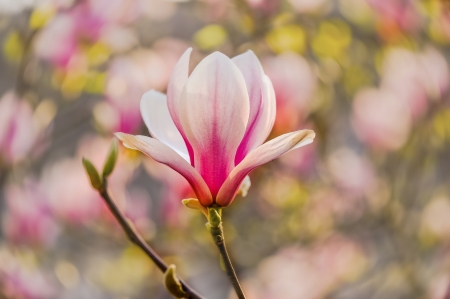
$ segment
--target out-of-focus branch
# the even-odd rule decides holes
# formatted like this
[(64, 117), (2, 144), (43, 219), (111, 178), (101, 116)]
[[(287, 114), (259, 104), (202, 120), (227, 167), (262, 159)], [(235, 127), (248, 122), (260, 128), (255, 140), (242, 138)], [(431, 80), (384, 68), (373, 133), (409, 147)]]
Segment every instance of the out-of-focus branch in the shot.
[[(99, 192), (102, 197), (110, 210), (125, 232), (130, 241), (140, 247), (162, 272), (164, 273), (168, 270), (168, 266), (162, 259), (146, 242), (143, 238), (137, 231), (133, 224), (120, 210), (110, 196), (107, 190), (106, 178), (103, 183), (103, 188)], [(185, 291), (188, 296), (187, 299), (205, 299), (198, 294), (195, 290), (185, 282), (183, 280), (179, 279), (184, 291)]]
[(38, 32), (40, 30), (36, 29), (30, 32), (27, 37), (25, 41), (24, 47), (18, 70), (15, 91), (18, 96), (22, 96), (24, 94), (27, 89), (27, 83), (25, 80), (25, 71), (27, 66), (29, 53), (30, 53), (34, 38)]

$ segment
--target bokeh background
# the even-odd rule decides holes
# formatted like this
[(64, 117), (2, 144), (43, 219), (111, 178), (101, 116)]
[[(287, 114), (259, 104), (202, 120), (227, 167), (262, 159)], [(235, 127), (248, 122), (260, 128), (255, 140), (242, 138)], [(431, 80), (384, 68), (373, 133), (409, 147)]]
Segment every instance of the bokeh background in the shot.
[[(317, 131), (316, 142), (255, 170), (251, 175), (252, 186), (246, 198), (238, 197), (225, 212), (225, 230), (230, 252), (249, 299), (441, 299), (450, 298), (450, 82), (448, 62), (450, 54), (450, 2), (441, 0), (205, 0), (179, 2), (163, 0), (0, 0), (0, 291), (2, 299), (106, 299), (171, 298), (162, 285), (162, 275), (138, 249), (130, 244), (97, 193), (91, 189), (80, 160), (83, 155), (101, 167), (115, 131), (148, 135), (138, 110), (142, 93), (152, 88), (164, 92), (174, 65), (187, 47), (194, 47), (192, 67), (215, 49), (233, 57), (251, 48), (260, 59), (275, 88), (277, 99), (277, 119), (270, 137), (308, 127)], [(121, 147), (118, 164), (110, 180), (111, 194), (146, 239), (168, 263), (176, 263), (179, 274), (209, 299), (234, 298), (226, 275), (220, 270), (218, 254), (205, 228), (203, 214), (185, 208), (180, 200), (193, 194), (188, 184), (175, 172), (138, 153)]]

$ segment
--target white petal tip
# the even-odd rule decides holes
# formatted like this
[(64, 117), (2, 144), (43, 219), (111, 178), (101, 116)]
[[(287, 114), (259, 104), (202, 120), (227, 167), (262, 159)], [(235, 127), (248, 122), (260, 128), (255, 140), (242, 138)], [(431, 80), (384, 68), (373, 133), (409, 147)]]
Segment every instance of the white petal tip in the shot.
[(241, 194), (242, 197), (246, 197), (246, 196), (248, 193), (248, 191), (251, 186), (251, 181), (249, 176), (247, 175), (241, 184), (239, 190), (238, 189), (238, 194)]
[(298, 137), (292, 140), (296, 143), (295, 146), (291, 149), (295, 149), (309, 144), (313, 142), (316, 134), (315, 133), (313, 130), (304, 130), (297, 132), (298, 136)]
[(130, 149), (136, 150), (138, 149), (130, 144), (133, 143), (129, 141), (131, 141), (130, 139), (135, 137), (131, 135), (119, 132), (113, 134), (121, 141), (124, 146)]

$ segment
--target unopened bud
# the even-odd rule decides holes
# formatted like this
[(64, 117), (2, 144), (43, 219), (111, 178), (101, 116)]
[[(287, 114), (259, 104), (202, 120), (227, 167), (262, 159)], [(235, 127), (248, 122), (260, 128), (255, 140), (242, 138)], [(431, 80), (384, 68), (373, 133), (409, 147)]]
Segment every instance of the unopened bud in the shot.
[(82, 158), (82, 162), (88, 176), (90, 180), (92, 187), (97, 190), (101, 190), (103, 185), (102, 180), (97, 171), (95, 167), (88, 159), (84, 158)]
[(172, 264), (171, 264), (166, 271), (164, 275), (164, 283), (167, 290), (176, 298), (187, 298), (187, 295), (182, 286), (177, 276), (176, 275), (176, 270), (175, 272), (176, 266)]
[(211, 228), (217, 228), (221, 225), (222, 219), (221, 221), (220, 208), (211, 207), (213, 208), (208, 208), (209, 214), (209, 222), (211, 226)]
[(108, 177), (113, 171), (117, 160), (118, 154), (118, 144), (117, 139), (114, 139), (109, 150), (103, 169), (103, 173), (102, 171), (104, 177)]

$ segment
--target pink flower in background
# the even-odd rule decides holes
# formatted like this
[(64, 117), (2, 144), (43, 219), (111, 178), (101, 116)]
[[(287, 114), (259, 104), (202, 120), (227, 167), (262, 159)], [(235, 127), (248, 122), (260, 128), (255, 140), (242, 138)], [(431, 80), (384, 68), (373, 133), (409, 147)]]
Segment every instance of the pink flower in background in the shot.
[(280, 6), (281, 2), (280, 0), (246, 0), (249, 6), (260, 11), (261, 12), (268, 15), (273, 14), (277, 12)]
[(371, 145), (382, 149), (393, 150), (400, 148), (408, 138), (412, 124), (427, 112), (430, 99), (439, 100), (448, 91), (450, 74), (446, 60), (440, 52), (428, 45), (423, 52), (416, 53), (402, 48), (394, 48), (388, 51), (382, 65), (380, 89), (364, 89), (356, 94), (353, 105), (353, 120), (354, 128), (359, 138)]
[(32, 266), (3, 249), (0, 253), (0, 283), (1, 285), (0, 294), (2, 298), (15, 299), (48, 299), (57, 298), (57, 287), (52, 283), (47, 274)]
[[(89, 156), (95, 165), (102, 165), (110, 145), (110, 140), (101, 138), (85, 137), (80, 143), (77, 153), (73, 158), (60, 159), (45, 169), (41, 178), (41, 184), (47, 196), (53, 213), (57, 219), (76, 225), (85, 225), (93, 222), (99, 219), (103, 215), (109, 213), (100, 196), (90, 185), (88, 179), (80, 161), (82, 156)], [(125, 207), (126, 197), (126, 186), (134, 170), (135, 165), (132, 163), (123, 163), (122, 158), (117, 163), (116, 170), (110, 177), (111, 188), (120, 207)]]
[(270, 132), (275, 118), (275, 96), (270, 80), (264, 73), (256, 56), (250, 51), (231, 59), (220, 53), (216, 52), (203, 59), (190, 76), (188, 75), (189, 59), (192, 50), (188, 49), (177, 63), (169, 84), (167, 100), (163, 94), (153, 91), (145, 93), (141, 102), (142, 116), (153, 138), (142, 136), (134, 136), (122, 133), (115, 134), (129, 148), (139, 150), (160, 162), (169, 166), (184, 176), (193, 188), (201, 204), (207, 206), (215, 203), (222, 206), (227, 206), (232, 202), (242, 182), (248, 173), (256, 167), (270, 161), (295, 148), (311, 143), (315, 134), (310, 130), (297, 131), (280, 136), (262, 145)]
[(7, 187), (5, 196), (7, 205), (7, 211), (3, 218), (2, 224), (3, 232), (10, 242), (17, 244), (29, 244), (37, 246), (41, 246), (52, 245), (59, 233), (59, 228), (54, 219), (46, 196), (42, 189), (36, 182), (28, 181), (22, 186), (12, 185)]
[(77, 59), (77, 56), (80, 56), (82, 51), (80, 44), (87, 41), (92, 42), (96, 42), (100, 37), (105, 24), (104, 20), (93, 14), (86, 2), (83, 2), (70, 9), (69, 11), (58, 14), (38, 35), (34, 44), (35, 50), (37, 55), (61, 68), (70, 68), (71, 59)]
[(270, 57), (263, 60), (264, 69), (266, 70), (267, 75), (273, 83), (274, 88), (277, 100), (277, 117), (275, 121), (275, 131), (295, 130), (307, 115), (309, 111), (308, 107), (317, 84), (317, 77), (311, 65), (306, 59), (299, 55), (292, 53), (288, 53), (275, 57)]
[(423, 82), (423, 68), (419, 64), (418, 55), (406, 49), (396, 48), (389, 51), (383, 61), (380, 87), (388, 92), (392, 93), (396, 97), (395, 101), (402, 101), (408, 107), (409, 113), (413, 118), (417, 118), (426, 113), (428, 106), (427, 94)]
[(430, 45), (428, 45), (423, 52), (418, 55), (418, 61), (420, 68), (421, 80), (423, 84), (428, 96), (432, 99), (439, 99), (448, 91), (450, 84), (450, 73), (448, 65), (446, 60), (443, 54), (435, 48)]
[(83, 51), (87, 44), (92, 44), (102, 39), (102, 35), (110, 35), (121, 29), (122, 25), (126, 24), (136, 19), (139, 14), (139, 8), (136, 1), (122, 0), (113, 0), (109, 1), (101, 0), (90, 0), (83, 1), (68, 9), (59, 13), (39, 33), (34, 44), (35, 50), (38, 56), (50, 62), (63, 69), (77, 67), (83, 64), (79, 61), (85, 59)]
[[(335, 235), (310, 247), (291, 246), (283, 249), (262, 261), (256, 274), (250, 279), (244, 282), (244, 285), (249, 292), (248, 299), (277, 299), (281, 298), (286, 299), (317, 299), (324, 298), (350, 276), (361, 273), (364, 270), (365, 264), (364, 254), (361, 248), (353, 241), (339, 235)], [(229, 298), (235, 298), (234, 294)]]
[[(375, 182), (375, 176), (373, 168), (370, 162), (363, 157), (349, 149), (345, 148), (334, 150), (328, 158), (327, 163), (328, 169), (331, 176), (336, 185), (351, 194), (358, 195), (363, 195), (368, 194), (373, 189)], [(347, 170), (344, 172), (341, 170), (343, 169)]]
[(48, 197), (49, 204), (56, 219), (73, 224), (86, 224), (95, 220), (99, 215), (102, 203), (100, 196), (90, 186), (84, 170), (80, 164), (80, 159), (71, 159), (67, 158), (56, 162), (45, 169), (41, 179), (41, 183)]
[(403, 101), (399, 100), (394, 93), (385, 90), (373, 89), (363, 89), (356, 95), (353, 103), (352, 120), (353, 127), (360, 140), (376, 148), (386, 150), (395, 150), (400, 148), (406, 141), (410, 133), (412, 122), (409, 107)]
[(34, 122), (32, 109), (28, 103), (19, 99), (15, 93), (10, 91), (4, 94), (0, 101), (0, 160), (3, 160), (7, 163), (14, 163), (23, 159), (28, 155), (39, 136), (39, 131), (38, 127)]
[[(178, 59), (182, 54), (187, 46), (184, 42), (174, 39), (166, 39), (157, 40), (151, 50), (140, 50), (132, 52), (130, 55), (117, 57), (111, 63), (108, 72), (106, 87), (106, 102), (101, 104), (97, 118), (106, 129), (113, 132), (118, 131), (129, 133), (136, 132), (141, 125), (140, 110), (140, 99), (143, 93), (149, 89), (164, 90), (168, 83), (172, 71)], [(107, 109), (110, 113), (104, 113)]]
[(423, 20), (416, 6), (418, 6), (415, 0), (366, 0), (377, 13), (379, 20), (379, 24), (382, 26), (390, 26), (390, 24), (395, 24), (395, 26), (404, 31), (410, 32), (419, 29)]

